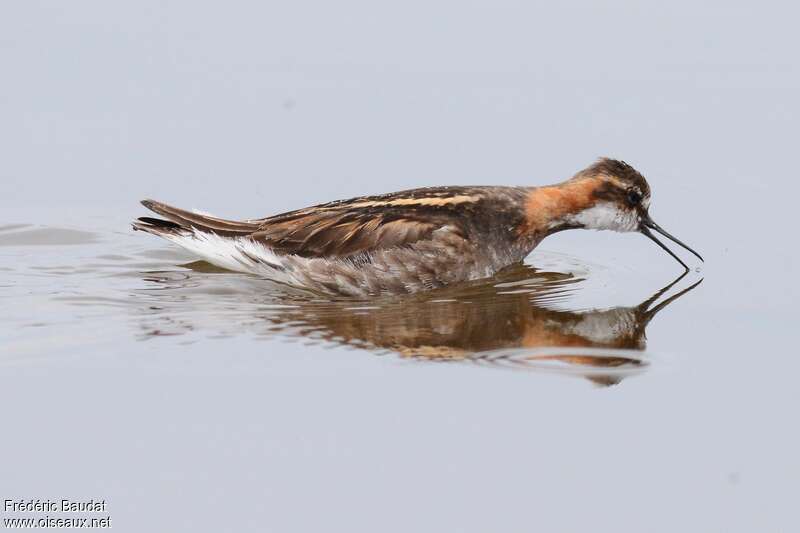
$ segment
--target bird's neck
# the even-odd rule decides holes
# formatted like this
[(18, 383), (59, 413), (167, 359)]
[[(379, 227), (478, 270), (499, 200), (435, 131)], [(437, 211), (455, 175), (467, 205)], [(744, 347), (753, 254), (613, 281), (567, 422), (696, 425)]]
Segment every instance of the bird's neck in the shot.
[(592, 179), (572, 179), (556, 185), (532, 188), (526, 198), (525, 209), (526, 226), (524, 232), (535, 235), (539, 240), (550, 234), (566, 229), (577, 227), (570, 219), (579, 213), (593, 206), (596, 202), (593, 192), (597, 185)]

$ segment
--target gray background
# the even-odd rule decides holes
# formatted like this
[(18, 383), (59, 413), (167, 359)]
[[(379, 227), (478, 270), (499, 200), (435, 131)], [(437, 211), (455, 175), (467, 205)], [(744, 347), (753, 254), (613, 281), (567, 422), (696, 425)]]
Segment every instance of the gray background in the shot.
[[(654, 190), (652, 213), (656, 220), (707, 256), (703, 285), (669, 309), (647, 330), (658, 366), (609, 390), (560, 376), (416, 363), (335, 348), (259, 340), (242, 332), (220, 339), (204, 338), (221, 327), (212, 307), (200, 313), (194, 335), (138, 341), (123, 291), (104, 281), (66, 286), (28, 274), (27, 264), (79, 264), (85, 256), (59, 246), (5, 248), (1, 336), (9, 349), (0, 368), (2, 411), (0, 498), (106, 497), (117, 531), (235, 530), (286, 531), (796, 531), (800, 478), (795, 335), (798, 255), (793, 227), (797, 188), (798, 63), (797, 10), (787, 2), (406, 2), (395, 4), (356, 1), (273, 3), (19, 1), (0, 5), (0, 221), (76, 229), (103, 236), (97, 253), (111, 253), (121, 240), (155, 250), (164, 244), (128, 231), (128, 220), (144, 212), (136, 202), (144, 196), (240, 218), (262, 216), (327, 200), (433, 184), (539, 184), (561, 180), (602, 154), (624, 158), (646, 173)], [(641, 236), (569, 232), (549, 238), (543, 247), (615, 267), (617, 274), (598, 297), (608, 306), (633, 297), (626, 281), (655, 289), (675, 274), (676, 265)], [(98, 292), (80, 308), (55, 304), (51, 294)]]

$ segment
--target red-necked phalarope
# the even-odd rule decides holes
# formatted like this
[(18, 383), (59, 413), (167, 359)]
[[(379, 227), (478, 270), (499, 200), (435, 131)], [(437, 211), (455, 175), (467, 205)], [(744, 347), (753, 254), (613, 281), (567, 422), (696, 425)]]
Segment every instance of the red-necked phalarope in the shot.
[(258, 274), (282, 283), (311, 290), (357, 296), (410, 293), (495, 275), (500, 269), (523, 260), (546, 236), (563, 230), (579, 228), (625, 232), (638, 231), (654, 241), (688, 270), (688, 266), (652, 234), (651, 229), (680, 245), (702, 260), (699, 254), (658, 226), (649, 216), (650, 188), (644, 177), (625, 162), (603, 158), (561, 184), (538, 187), (469, 186), (433, 187), (332, 202), (260, 219), (230, 221), (148, 200), (141, 203), (167, 220), (143, 217), (132, 223), (134, 228), (168, 239), (213, 264), (231, 270)]

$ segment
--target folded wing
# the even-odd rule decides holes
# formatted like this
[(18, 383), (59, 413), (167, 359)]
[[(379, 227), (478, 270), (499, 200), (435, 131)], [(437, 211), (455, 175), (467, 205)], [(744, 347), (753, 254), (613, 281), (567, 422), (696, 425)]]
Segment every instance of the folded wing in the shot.
[(377, 197), (365, 197), (319, 205), (262, 219), (245, 221), (232, 221), (184, 210), (151, 200), (144, 200), (142, 204), (168, 220), (144, 217), (134, 223), (134, 228), (163, 236), (178, 233), (196, 231), (236, 238), (247, 238), (273, 249), (276, 253), (297, 255), (303, 257), (345, 257), (382, 249), (408, 246), (416, 242), (431, 239), (435, 231), (446, 231), (454, 237), (465, 238), (459, 214), (463, 209), (475, 208), (481, 197), (475, 189), (459, 188), (437, 188), (408, 191)]

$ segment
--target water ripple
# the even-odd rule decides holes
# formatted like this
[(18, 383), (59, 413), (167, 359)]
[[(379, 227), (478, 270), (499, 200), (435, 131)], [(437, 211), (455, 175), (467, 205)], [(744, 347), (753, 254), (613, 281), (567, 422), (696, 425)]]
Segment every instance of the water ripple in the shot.
[[(537, 266), (521, 265), (505, 270), (493, 278), (414, 295), (363, 300), (324, 298), (286, 287), (250, 275), (228, 272), (171, 249), (150, 248), (130, 239), (105, 239), (99, 234), (63, 228), (43, 228), (26, 225), (0, 226), (0, 241), (17, 269), (7, 276), (17, 289), (0, 297), (19, 302), (20, 290), (28, 293), (28, 306), (16, 310), (17, 340), (28, 346), (37, 345), (35, 336), (50, 327), (72, 328), (77, 321), (59, 322), (48, 317), (64, 316), (58, 305), (81, 309), (79, 324), (94, 329), (100, 339), (106, 331), (119, 335), (120, 327), (142, 342), (183, 336), (187, 342), (243, 336), (257, 339), (280, 339), (325, 347), (342, 347), (365, 350), (375, 354), (395, 354), (400, 360), (475, 364), (480, 366), (584, 376), (596, 383), (608, 385), (646, 370), (653, 361), (646, 349), (645, 328), (657, 311), (694, 286), (686, 281), (684, 291), (671, 290), (677, 281), (634, 305), (586, 305), (581, 299), (609, 299), (608, 286), (614, 286), (615, 269), (586, 263), (562, 254), (538, 252), (531, 258)], [(31, 245), (38, 246), (36, 255), (25, 251)]]

